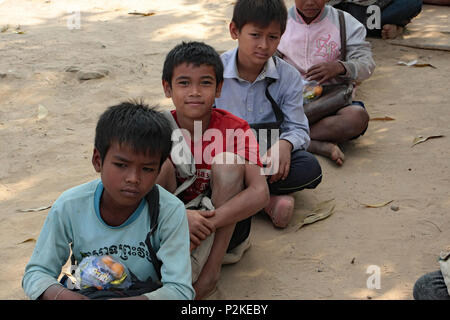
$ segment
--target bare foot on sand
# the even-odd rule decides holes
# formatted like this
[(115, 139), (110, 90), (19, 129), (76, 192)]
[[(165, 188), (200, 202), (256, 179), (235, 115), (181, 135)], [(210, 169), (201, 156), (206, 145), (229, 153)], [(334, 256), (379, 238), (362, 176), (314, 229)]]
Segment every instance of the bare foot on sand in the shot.
[(308, 151), (312, 153), (321, 155), (327, 157), (336, 162), (337, 165), (342, 166), (343, 163), (345, 158), (344, 154), (341, 150), (335, 143), (327, 142), (323, 141), (311, 140), (310, 147), (309, 145)]
[(404, 29), (403, 27), (391, 24), (387, 24), (383, 26), (382, 31), (382, 39), (394, 39), (402, 34), (403, 34)]
[(271, 195), (269, 204), (264, 210), (269, 216), (271, 218), (274, 225), (279, 228), (285, 228), (289, 223), (292, 217), (294, 209), (295, 200), (293, 196), (289, 195)]

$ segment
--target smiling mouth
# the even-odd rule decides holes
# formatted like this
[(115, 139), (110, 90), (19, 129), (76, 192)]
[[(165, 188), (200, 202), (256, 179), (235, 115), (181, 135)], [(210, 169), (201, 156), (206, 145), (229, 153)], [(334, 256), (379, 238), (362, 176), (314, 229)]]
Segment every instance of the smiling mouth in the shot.
[(204, 104), (203, 102), (199, 101), (189, 101), (191, 102), (186, 102), (187, 105), (192, 106), (200, 106)]

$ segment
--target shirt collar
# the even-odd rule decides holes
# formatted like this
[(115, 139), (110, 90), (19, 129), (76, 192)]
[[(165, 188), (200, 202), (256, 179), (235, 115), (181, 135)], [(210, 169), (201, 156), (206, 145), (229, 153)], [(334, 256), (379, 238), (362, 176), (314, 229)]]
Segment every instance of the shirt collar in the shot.
[[(224, 78), (239, 79), (237, 80), (244, 81), (240, 77), (238, 71), (237, 65), (237, 61), (238, 47), (231, 51), (230, 56), (230, 62), (225, 66), (224, 73)], [(275, 58), (270, 58), (265, 64), (263, 69), (256, 79), (255, 82), (268, 78), (279, 79), (279, 73), (278, 75), (277, 67), (274, 61)], [(280, 63), (279, 61), (276, 63)]]

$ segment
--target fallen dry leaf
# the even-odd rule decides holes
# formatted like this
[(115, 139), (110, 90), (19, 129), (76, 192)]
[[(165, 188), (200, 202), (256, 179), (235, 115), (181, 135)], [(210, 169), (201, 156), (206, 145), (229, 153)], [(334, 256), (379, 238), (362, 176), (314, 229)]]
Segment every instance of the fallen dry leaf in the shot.
[(32, 238), (29, 238), (19, 243), (16, 244), (21, 244), (31, 242), (36, 242), (36, 239)]
[(332, 214), (334, 213), (335, 206), (334, 202), (330, 207), (329, 204), (335, 199), (331, 199), (320, 203), (314, 208), (312, 213), (308, 214), (304, 219), (304, 220), (296, 225), (296, 231), (297, 231), (305, 225), (311, 224), (317, 221), (322, 220), (328, 217)]
[(435, 69), (436, 69), (436, 67), (428, 63), (422, 64), (424, 63), (418, 63), (418, 61), (417, 60), (413, 60), (409, 62), (398, 61), (397, 65), (404, 65), (410, 67), (431, 67)]
[(360, 204), (365, 206), (369, 208), (378, 208), (383, 207), (393, 202), (395, 200), (391, 200), (383, 203), (377, 204), (372, 204), (360, 203)]
[(23, 212), (36, 212), (45, 210), (51, 208), (51, 205), (47, 206), (45, 206), (37, 208), (23, 209), (19, 209), (16, 211)]
[(41, 120), (45, 118), (48, 114), (48, 110), (44, 106), (40, 105), (38, 107), (38, 120)]
[(9, 25), (5, 25), (7, 26), (3, 26), (0, 31), (2, 33), (6, 32), (9, 28)]
[(154, 12), (145, 13), (137, 12), (129, 12), (128, 14), (134, 15), (147, 16), (151, 16), (157, 14)]
[(444, 137), (444, 135), (432, 135), (434, 136), (422, 137), (424, 136), (419, 136), (415, 138), (414, 137), (413, 143), (411, 147), (412, 147), (418, 144), (426, 141), (430, 139), (432, 139)]
[(384, 117), (379, 117), (371, 118), (370, 121), (392, 121), (396, 119), (386, 116)]

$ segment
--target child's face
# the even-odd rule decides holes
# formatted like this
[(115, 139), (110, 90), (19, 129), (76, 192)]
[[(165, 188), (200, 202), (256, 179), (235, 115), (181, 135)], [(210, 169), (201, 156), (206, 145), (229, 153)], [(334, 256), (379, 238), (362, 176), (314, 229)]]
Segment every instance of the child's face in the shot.
[(238, 40), (239, 50), (238, 55), (239, 63), (244, 66), (253, 70), (259, 72), (267, 61), (275, 52), (280, 41), (281, 35), (280, 23), (273, 21), (266, 27), (262, 27), (253, 23), (248, 23), (243, 26), (240, 31), (239, 31), (234, 22), (231, 22), (230, 27), (230, 32), (231, 36), (234, 40)]
[(217, 85), (214, 67), (209, 65), (204, 65), (196, 66), (193, 64), (182, 63), (174, 68), (171, 84), (163, 80), (163, 86), (166, 97), (171, 98), (176, 108), (177, 115), (178, 119), (188, 119), (193, 121), (198, 120), (209, 120), (212, 108), (216, 97), (219, 98), (223, 82)]
[(315, 18), (321, 11), (324, 7), (327, 1), (329, 0), (295, 0), (295, 4), (297, 9), (301, 12), (304, 17), (309, 18)]
[(92, 162), (96, 171), (101, 173), (101, 177), (104, 188), (102, 199), (102, 203), (106, 203), (111, 207), (122, 210), (125, 212), (134, 212), (142, 199), (153, 187), (159, 172), (160, 162), (160, 156), (138, 153), (128, 145), (120, 145), (117, 143), (112, 143), (102, 163), (101, 156), (96, 148), (94, 151)]

